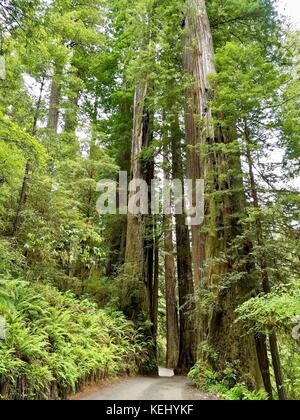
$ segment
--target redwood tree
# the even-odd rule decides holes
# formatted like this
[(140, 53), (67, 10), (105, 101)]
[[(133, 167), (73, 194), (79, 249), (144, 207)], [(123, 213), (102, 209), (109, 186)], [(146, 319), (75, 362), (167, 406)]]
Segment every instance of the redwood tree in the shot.
[[(221, 123), (215, 126), (210, 103), (213, 99), (209, 76), (215, 74), (213, 38), (204, 0), (189, 0), (186, 18), (185, 58), (185, 70), (192, 80), (186, 94), (185, 124), (186, 128), (186, 140), (188, 147), (188, 174), (194, 180), (204, 177), (208, 196), (206, 200), (206, 216), (204, 233), (199, 226), (192, 227), (193, 265), (195, 284), (199, 287), (213, 293), (215, 302), (203, 324), (208, 345), (218, 356), (217, 360), (210, 360), (220, 372), (228, 363), (239, 364), (238, 369), (240, 375), (245, 378), (249, 377), (253, 378), (252, 386), (261, 387), (262, 379), (257, 357), (254, 337), (243, 337), (242, 325), (234, 322), (236, 318), (235, 309), (250, 296), (255, 285), (245, 276), (238, 281), (226, 282), (227, 275), (234, 270), (235, 263), (239, 256), (230, 253), (230, 243), (239, 234), (238, 213), (243, 211), (243, 195), (241, 181), (234, 177), (234, 171), (240, 164), (238, 151), (227, 151), (236, 138), (235, 128), (224, 128)], [(221, 122), (223, 116), (217, 116)]]

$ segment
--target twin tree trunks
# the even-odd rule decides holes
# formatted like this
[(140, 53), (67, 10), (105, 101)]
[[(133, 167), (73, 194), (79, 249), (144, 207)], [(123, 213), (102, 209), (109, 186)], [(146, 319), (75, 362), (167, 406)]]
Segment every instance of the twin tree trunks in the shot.
[[(187, 35), (185, 41), (184, 62), (185, 70), (191, 77), (192, 82), (186, 94), (185, 122), (186, 140), (188, 147), (188, 176), (194, 180), (204, 178), (206, 182), (206, 191), (210, 193), (208, 198), (205, 224), (207, 228), (205, 233), (198, 226), (192, 227), (192, 255), (195, 290), (210, 288), (215, 291), (215, 305), (207, 316), (197, 319), (198, 335), (202, 342), (206, 342), (211, 350), (218, 355), (217, 360), (209, 360), (219, 372), (229, 363), (235, 364), (239, 360), (238, 369), (249, 382), (249, 377), (253, 381), (252, 386), (258, 387), (262, 386), (262, 377), (259, 367), (254, 338), (243, 334), (242, 325), (235, 323), (236, 316), (235, 311), (238, 306), (249, 297), (254, 286), (248, 277), (224, 288), (220, 288), (226, 276), (232, 269), (238, 255), (229, 255), (229, 245), (238, 233), (238, 221), (233, 215), (241, 212), (244, 200), (242, 189), (241, 181), (233, 178), (228, 169), (240, 165), (240, 156), (228, 156), (215, 146), (219, 143), (228, 144), (235, 139), (235, 130), (231, 128), (226, 131), (214, 126), (212, 119), (213, 117), (209, 99), (211, 90), (209, 76), (216, 73), (214, 62), (214, 50), (211, 30), (204, 0), (191, 0), (186, 19)], [(227, 255), (227, 261), (221, 263), (216, 260), (223, 254)], [(208, 267), (204, 267), (204, 261), (214, 261)], [(216, 196), (213, 192), (225, 192)], [(202, 358), (209, 357), (203, 353)]]
[[(165, 216), (163, 222), (165, 257), (165, 268), (167, 335), (167, 365), (179, 374), (188, 372), (198, 359), (211, 364), (215, 370), (221, 372), (229, 364), (234, 366), (243, 381), (253, 388), (265, 388), (271, 400), (272, 392), (268, 347), (270, 351), (279, 398), (286, 399), (276, 334), (272, 334), (268, 337), (245, 335), (242, 324), (236, 322), (236, 309), (259, 289), (267, 293), (271, 291), (265, 256), (262, 251), (259, 262), (262, 275), (260, 286), (252, 276), (249, 258), (253, 244), (245, 243), (238, 250), (232, 251), (231, 244), (241, 233), (238, 215), (245, 211), (246, 200), (242, 180), (232, 174), (241, 172), (241, 161), (239, 151), (226, 153), (226, 146), (237, 140), (237, 128), (232, 126), (225, 129), (223, 124), (216, 124), (213, 120), (222, 120), (225, 116), (213, 114), (211, 107), (213, 97), (209, 76), (215, 74), (213, 37), (207, 12), (205, 0), (187, 0), (183, 46), (183, 69), (191, 81), (185, 93), (184, 119), (187, 154), (186, 175), (182, 159), (182, 130), (178, 107), (172, 109), (164, 155), (165, 178), (183, 179), (185, 175), (195, 183), (198, 178), (206, 181), (206, 210), (204, 226), (193, 226), (190, 230), (186, 225), (184, 215), (175, 215), (176, 242), (173, 241), (173, 216)], [(159, 241), (156, 216), (142, 215), (135, 216), (129, 213), (126, 222), (122, 219), (122, 250), (119, 265), (124, 264), (119, 276), (119, 288), (121, 307), (128, 318), (133, 320), (140, 329), (148, 348), (148, 358), (140, 370), (146, 373), (157, 374), (157, 356), (159, 269)], [(152, 92), (148, 76), (144, 74), (136, 87), (134, 106), (134, 120), (131, 155), (131, 178), (143, 179), (150, 185), (154, 175), (154, 157), (145, 162), (140, 159), (141, 152), (149, 147), (153, 139), (154, 110), (150, 110), (148, 98)], [(48, 126), (49, 132), (57, 133), (59, 122), (59, 106), (62, 98), (61, 85), (63, 66), (56, 63), (51, 87)], [(21, 213), (26, 203), (33, 163), (27, 161), (13, 229), (15, 237), (18, 233)], [(259, 208), (259, 203), (251, 153), (251, 137), (245, 120), (245, 143), (249, 146), (247, 156), (252, 200), (254, 207)], [(79, 94), (79, 90), (72, 100), (75, 113), (72, 109), (66, 112), (65, 131), (71, 133), (75, 131)], [(208, 311), (199, 310), (198, 300), (206, 294), (213, 293), (214, 304)], [(37, 123), (40, 111), (45, 82), (42, 77), (39, 97), (33, 122), (32, 135), (36, 134)], [(238, 281), (223, 283), (238, 266), (243, 274)], [(256, 240), (263, 250), (262, 224), (258, 219), (256, 227)], [(195, 206), (196, 192), (191, 203)], [(146, 44), (153, 41), (150, 34)], [(98, 104), (96, 99), (95, 110), (97, 115)], [(240, 261), (247, 261), (241, 266)]]
[[(204, 0), (189, 0), (185, 21), (184, 55), (183, 66), (192, 81), (186, 91), (185, 106), (185, 131), (187, 150), (187, 176), (195, 182), (199, 179), (205, 179), (208, 196), (206, 206), (205, 230), (200, 226), (192, 226), (191, 233), (186, 226), (184, 216), (176, 215), (176, 247), (178, 290), (178, 303), (176, 281), (174, 249), (172, 230), (172, 217), (164, 217), (165, 266), (167, 313), (167, 366), (176, 368), (177, 373), (187, 372), (199, 358), (209, 363), (218, 371), (222, 371), (228, 364), (232, 364), (240, 374), (240, 379), (257, 389), (264, 387), (272, 399), (272, 392), (266, 338), (246, 335), (241, 324), (236, 322), (236, 309), (257, 291), (256, 281), (251, 278), (251, 272), (223, 288), (224, 280), (236, 267), (243, 256), (246, 261), (252, 245), (245, 242), (238, 251), (231, 252), (230, 244), (240, 233), (238, 214), (242, 214), (246, 203), (242, 180), (232, 175), (242, 167), (239, 152), (226, 153), (226, 148), (216, 147), (221, 144), (229, 144), (236, 140), (237, 136), (235, 127), (222, 128), (214, 124), (210, 102), (212, 98), (209, 76), (216, 73), (212, 34)], [(124, 312), (143, 329), (145, 338), (152, 338), (154, 343), (157, 335), (158, 252), (155, 239), (149, 239), (149, 229), (155, 235), (155, 220), (149, 216), (128, 214), (125, 267), (120, 276), (120, 293)], [(131, 163), (131, 177), (150, 180), (154, 173), (154, 161), (143, 163), (140, 159), (141, 152), (151, 144), (153, 133), (152, 127), (153, 117), (146, 106), (150, 88), (145, 75), (136, 88), (134, 111), (134, 122)], [(181, 164), (181, 133), (179, 119), (176, 115), (171, 124), (171, 147), (165, 150), (165, 159), (172, 155), (172, 168), (165, 168), (165, 176), (179, 178), (183, 176)], [(214, 291), (214, 306), (206, 315), (198, 314), (193, 296), (202, 291)], [(273, 363), (280, 399), (285, 398), (276, 339), (273, 335), (270, 339)], [(148, 367), (141, 370), (156, 373), (155, 344), (150, 347)], [(226, 255), (227, 259), (220, 262), (220, 255)], [(246, 263), (240, 270), (247, 273)], [(211, 358), (210, 354), (217, 354), (217, 358)], [(209, 351), (204, 352), (204, 342)], [(209, 261), (216, 261), (210, 264), (204, 264)]]
[[(238, 216), (245, 212), (246, 199), (242, 179), (233, 174), (242, 172), (239, 151), (229, 146), (237, 140), (237, 130), (234, 125), (227, 128), (214, 122), (225, 118), (221, 115), (214, 115), (211, 106), (213, 95), (210, 83), (210, 75), (216, 74), (213, 39), (205, 0), (186, 0), (185, 26), (182, 49), (183, 53), (182, 65), (190, 83), (185, 93), (184, 120), (187, 168), (183, 165), (181, 105), (172, 109), (167, 138), (164, 154), (165, 160), (164, 170), (166, 178), (183, 179), (185, 175), (195, 183), (198, 178), (206, 181), (206, 209), (204, 225), (187, 228), (184, 215), (175, 215), (176, 242), (173, 238), (173, 216), (165, 216), (163, 222), (165, 257), (165, 275), (167, 312), (167, 365), (180, 373), (187, 373), (198, 359), (211, 364), (216, 371), (222, 372), (229, 363), (239, 372), (239, 378), (253, 388), (265, 388), (272, 399), (272, 391), (269, 356), (270, 352), (279, 399), (287, 399), (284, 384), (276, 335), (246, 335), (242, 324), (236, 322), (236, 309), (259, 290), (267, 294), (271, 291), (266, 259), (263, 250), (258, 258), (261, 271), (261, 285), (251, 274), (251, 252), (253, 244), (245, 243), (233, 251), (230, 244), (242, 234)], [(119, 290), (121, 307), (128, 318), (133, 320), (140, 329), (148, 349), (148, 359), (141, 368), (141, 372), (157, 374), (156, 345), (158, 330), (159, 252), (158, 220), (154, 216), (142, 215), (135, 216), (129, 213), (126, 221), (122, 220), (121, 246), (115, 237), (116, 249), (120, 248), (118, 266), (123, 266), (119, 276)], [(154, 157), (142, 162), (140, 157), (144, 149), (148, 149), (153, 140), (154, 111), (149, 105), (152, 87), (147, 74), (143, 74), (136, 85), (131, 158), (131, 177), (145, 180), (149, 185), (155, 174)], [(50, 133), (57, 133), (59, 125), (59, 112), (63, 94), (62, 89), (63, 64), (55, 63), (51, 86), (47, 128)], [(29, 159), (26, 164), (13, 227), (13, 235), (17, 237), (22, 213), (26, 204), (33, 166)], [(251, 134), (246, 121), (244, 129), (248, 163), (251, 195), (253, 206), (259, 210), (259, 203), (252, 156)], [(75, 132), (80, 93), (79, 86), (73, 97), (69, 98), (72, 105), (65, 113), (65, 132), (71, 134)], [(46, 77), (42, 77), (32, 128), (32, 136), (36, 134), (38, 120), (41, 109)], [(265, 249), (261, 222), (258, 218), (256, 225), (256, 241), (260, 248)], [(97, 114), (99, 105), (96, 98), (93, 126), (94, 130), (90, 155), (92, 159), (96, 136)], [(214, 305), (204, 312), (200, 296), (213, 295)], [(244, 274), (234, 281), (226, 281), (237, 268)], [(124, 103), (125, 113), (130, 116), (130, 104)], [(149, 33), (144, 46), (154, 41)], [(3, 59), (0, 55), (0, 79)]]

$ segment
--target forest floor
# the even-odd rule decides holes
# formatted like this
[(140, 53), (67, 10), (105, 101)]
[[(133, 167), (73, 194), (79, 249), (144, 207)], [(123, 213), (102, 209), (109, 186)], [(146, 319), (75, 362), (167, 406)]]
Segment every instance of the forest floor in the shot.
[(123, 378), (117, 381), (100, 386), (96, 386), (89, 388), (72, 398), (74, 400), (134, 400), (142, 400), (146, 401), (151, 400), (155, 401), (160, 400), (218, 400), (215, 395), (198, 391), (192, 384), (188, 378), (181, 376), (174, 376), (172, 370), (160, 368), (160, 377), (145, 377)]

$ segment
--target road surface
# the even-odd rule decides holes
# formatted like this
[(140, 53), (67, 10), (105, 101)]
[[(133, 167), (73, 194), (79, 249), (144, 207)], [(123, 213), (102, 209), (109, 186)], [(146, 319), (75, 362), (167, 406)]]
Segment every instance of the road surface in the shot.
[(90, 388), (79, 394), (72, 399), (77, 400), (107, 400), (111, 401), (116, 400), (138, 400), (142, 401), (173, 400), (177, 401), (184, 400), (213, 400), (217, 398), (210, 394), (202, 393), (196, 390), (189, 379), (185, 377), (180, 377), (174, 376), (172, 370), (160, 369), (160, 377), (155, 378), (151, 377), (138, 377), (121, 379), (114, 383), (97, 387)]

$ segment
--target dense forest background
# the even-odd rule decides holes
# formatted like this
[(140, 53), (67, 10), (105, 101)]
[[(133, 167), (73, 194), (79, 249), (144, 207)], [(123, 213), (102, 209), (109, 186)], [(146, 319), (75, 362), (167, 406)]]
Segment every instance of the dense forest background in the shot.
[[(275, 1), (268, 0), (0, 0), (0, 57), (5, 59), (6, 75), (0, 82), (0, 313), (5, 333), (0, 341), (0, 399), (47, 399), (66, 398), (86, 384), (111, 376), (140, 373), (155, 374), (159, 364), (174, 368), (177, 374), (188, 374), (199, 388), (211, 391), (226, 399), (300, 399), (300, 350), (297, 326), (300, 322), (299, 199), (300, 124), (299, 37), (277, 13)], [(187, 227), (184, 215), (98, 215), (96, 207), (98, 181), (105, 179), (118, 180), (119, 170), (148, 181), (162, 175), (167, 179), (205, 179), (205, 220), (201, 226)]]

